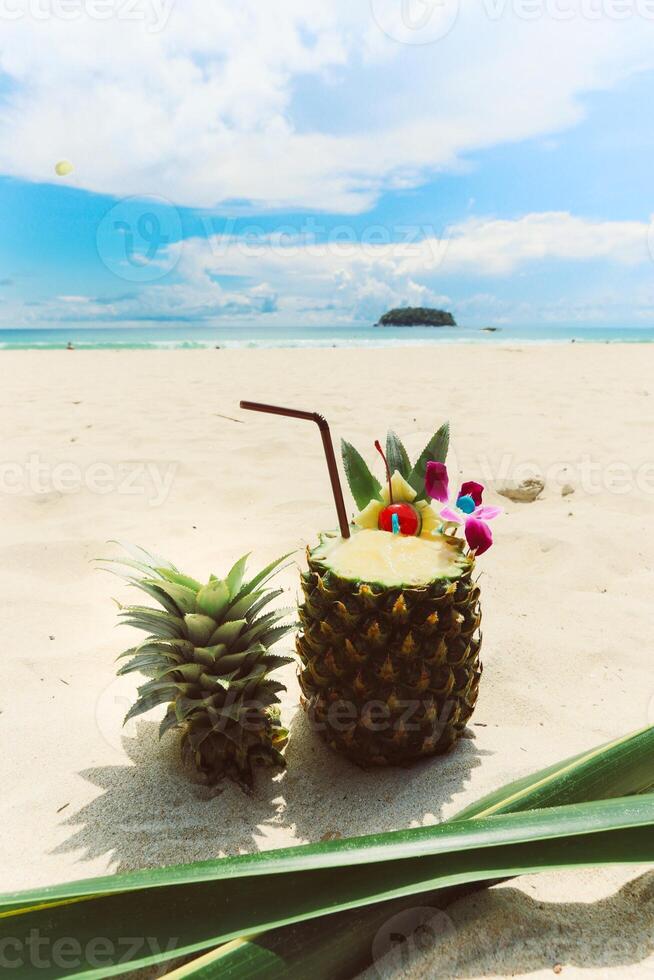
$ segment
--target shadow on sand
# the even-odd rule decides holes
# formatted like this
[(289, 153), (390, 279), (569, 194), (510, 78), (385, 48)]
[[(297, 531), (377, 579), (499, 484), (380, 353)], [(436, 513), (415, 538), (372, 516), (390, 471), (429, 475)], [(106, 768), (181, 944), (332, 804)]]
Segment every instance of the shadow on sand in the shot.
[(178, 739), (173, 733), (159, 742), (157, 723), (140, 722), (135, 738), (123, 738), (123, 747), (133, 764), (86, 769), (79, 774), (101, 792), (64, 821), (72, 833), (55, 852), (78, 852), (79, 862), (106, 857), (115, 872), (208, 859), (222, 855), (261, 850), (294, 842), (316, 841), (324, 837), (351, 836), (440, 821), (444, 807), (465, 787), (471, 769), (480, 764), (480, 752), (472, 739), (463, 738), (449, 755), (421, 762), (409, 768), (364, 771), (329, 749), (311, 729), (303, 711), (298, 711), (292, 724), (286, 771), (273, 776), (266, 770), (259, 771), (253, 793), (248, 795), (231, 783), (216, 791), (192, 780), (192, 775), (180, 764)]
[(288, 766), (284, 781), (286, 804), (284, 823), (294, 828), (298, 838), (315, 840), (327, 834), (341, 834), (345, 837), (438, 822), (443, 818), (443, 810), (465, 787), (472, 769), (480, 765), (484, 751), (479, 749), (473, 738), (462, 738), (448, 755), (426, 759), (405, 768), (393, 767), (364, 770), (330, 749), (318, 734), (313, 732), (306, 714), (298, 710), (291, 726), (291, 736), (286, 754)]
[[(272, 778), (263, 770), (250, 797), (229, 783), (220, 793), (194, 782), (179, 760), (179, 745), (174, 735), (159, 742), (156, 723), (140, 722), (136, 737), (123, 743), (132, 764), (88, 769), (80, 774), (101, 793), (65, 821), (72, 834), (56, 851), (75, 852), (82, 868), (85, 861), (105, 857), (115, 872), (208, 859), (221, 855), (267, 849), (295, 838), (299, 841), (376, 832), (441, 820), (444, 807), (460, 793), (483, 754), (469, 737), (461, 740), (449, 755), (419, 763), (410, 768), (363, 771), (331, 751), (311, 729), (303, 712), (297, 713), (292, 725), (292, 736), (287, 752), (288, 770)], [(649, 966), (641, 962), (654, 953), (654, 871), (627, 884), (611, 897), (592, 903), (546, 903), (507, 885), (464, 898), (446, 910), (453, 928), (429, 948), (403, 943), (364, 974), (367, 980), (397, 977), (398, 970), (416, 974), (462, 978), (483, 975), (526, 973), (562, 964), (597, 970), (637, 963), (645, 975), (654, 977), (654, 958)]]
[(654, 977), (654, 872), (647, 872), (604, 899), (593, 902), (540, 902), (514, 887), (506, 886), (479, 892), (455, 903), (447, 909), (448, 926), (429, 948), (425, 948), (425, 931), (421, 932), (422, 944), (414, 942), (413, 935), (363, 974), (361, 980), (392, 980), (401, 970), (403, 975), (432, 976), (450, 980), (481, 976), (521, 975), (543, 970), (565, 973), (567, 967), (593, 970), (592, 976), (603, 976), (606, 969), (638, 965), (630, 976)]

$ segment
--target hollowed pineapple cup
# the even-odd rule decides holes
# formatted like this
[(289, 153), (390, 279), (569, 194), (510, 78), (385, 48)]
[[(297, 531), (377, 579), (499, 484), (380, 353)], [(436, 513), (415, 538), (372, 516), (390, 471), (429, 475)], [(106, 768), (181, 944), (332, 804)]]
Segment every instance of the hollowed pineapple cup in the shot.
[(308, 569), (301, 577), (304, 601), (300, 609), (301, 630), (296, 643), (302, 666), (299, 679), (313, 728), (333, 747), (364, 767), (406, 764), (414, 760), (446, 752), (461, 735), (476, 705), (482, 668), (479, 657), (481, 645), (479, 587), (472, 579), (475, 558), (463, 553), (463, 542), (448, 535), (437, 535), (431, 540), (393, 535), (380, 531), (359, 531), (346, 541), (334, 533), (321, 535), (318, 546), (307, 551)]

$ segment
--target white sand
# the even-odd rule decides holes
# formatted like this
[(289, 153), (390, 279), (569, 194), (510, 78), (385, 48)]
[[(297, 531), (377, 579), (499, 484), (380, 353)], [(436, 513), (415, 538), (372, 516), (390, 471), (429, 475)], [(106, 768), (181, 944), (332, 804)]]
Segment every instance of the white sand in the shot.
[[(439, 822), (499, 784), (654, 720), (651, 630), (654, 587), (653, 346), (569, 346), (482, 348), (467, 346), (374, 351), (4, 352), (0, 355), (3, 478), (1, 556), (4, 674), (0, 696), (2, 752), (2, 890), (318, 839), (330, 831), (347, 835)], [(336, 438), (343, 434), (364, 451), (391, 426), (405, 436), (410, 452), (417, 452), (437, 425), (449, 416), (453, 431), (452, 471), (480, 480), (530, 462), (549, 476), (543, 499), (529, 505), (504, 502), (508, 514), (495, 522), (496, 546), (483, 558), (484, 678), (471, 734), (448, 756), (405, 771), (362, 772), (326, 749), (297, 710), (298, 687), (291, 667), (284, 710), (292, 731), (287, 772), (273, 781), (262, 773), (252, 800), (230, 785), (217, 798), (188, 780), (178, 763), (175, 736), (156, 742), (157, 716), (119, 728), (138, 679), (114, 680), (114, 657), (133, 640), (129, 630), (117, 630), (112, 595), (129, 596), (119, 581), (92, 569), (89, 559), (118, 552), (108, 539), (125, 539), (155, 549), (197, 577), (223, 571), (234, 558), (250, 549), (257, 564), (314, 539), (317, 530), (335, 523), (317, 429), (309, 424), (240, 412), (242, 397), (280, 402), (325, 412)], [(549, 976), (557, 961), (569, 977), (654, 976), (654, 873), (639, 868), (527, 877), (454, 906), (450, 940), (381, 970), (388, 977)], [(156, 487), (138, 471), (144, 462), (173, 479), (165, 500), (155, 507)], [(24, 467), (33, 453), (44, 466), (42, 493)], [(297, 575), (288, 571), (283, 582), (295, 595)], [(135, 479), (137, 492), (126, 492), (125, 472)], [(584, 459), (596, 464), (597, 472), (582, 474)], [(561, 482), (573, 484), (574, 495), (561, 496)]]

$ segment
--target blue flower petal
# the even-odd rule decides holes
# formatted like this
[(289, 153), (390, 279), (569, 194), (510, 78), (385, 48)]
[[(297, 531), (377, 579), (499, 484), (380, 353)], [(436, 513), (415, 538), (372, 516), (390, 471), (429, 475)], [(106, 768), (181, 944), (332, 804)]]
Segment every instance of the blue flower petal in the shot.
[(476, 507), (474, 499), (469, 495), (462, 495), (456, 500), (456, 505), (464, 514), (472, 514)]

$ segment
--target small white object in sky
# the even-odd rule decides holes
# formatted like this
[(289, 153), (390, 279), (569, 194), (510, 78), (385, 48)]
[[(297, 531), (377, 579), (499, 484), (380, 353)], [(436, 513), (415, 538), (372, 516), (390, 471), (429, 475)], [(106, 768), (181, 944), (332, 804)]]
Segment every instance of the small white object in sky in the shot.
[(55, 164), (55, 171), (58, 176), (66, 176), (73, 172), (73, 164), (66, 160), (62, 160)]

